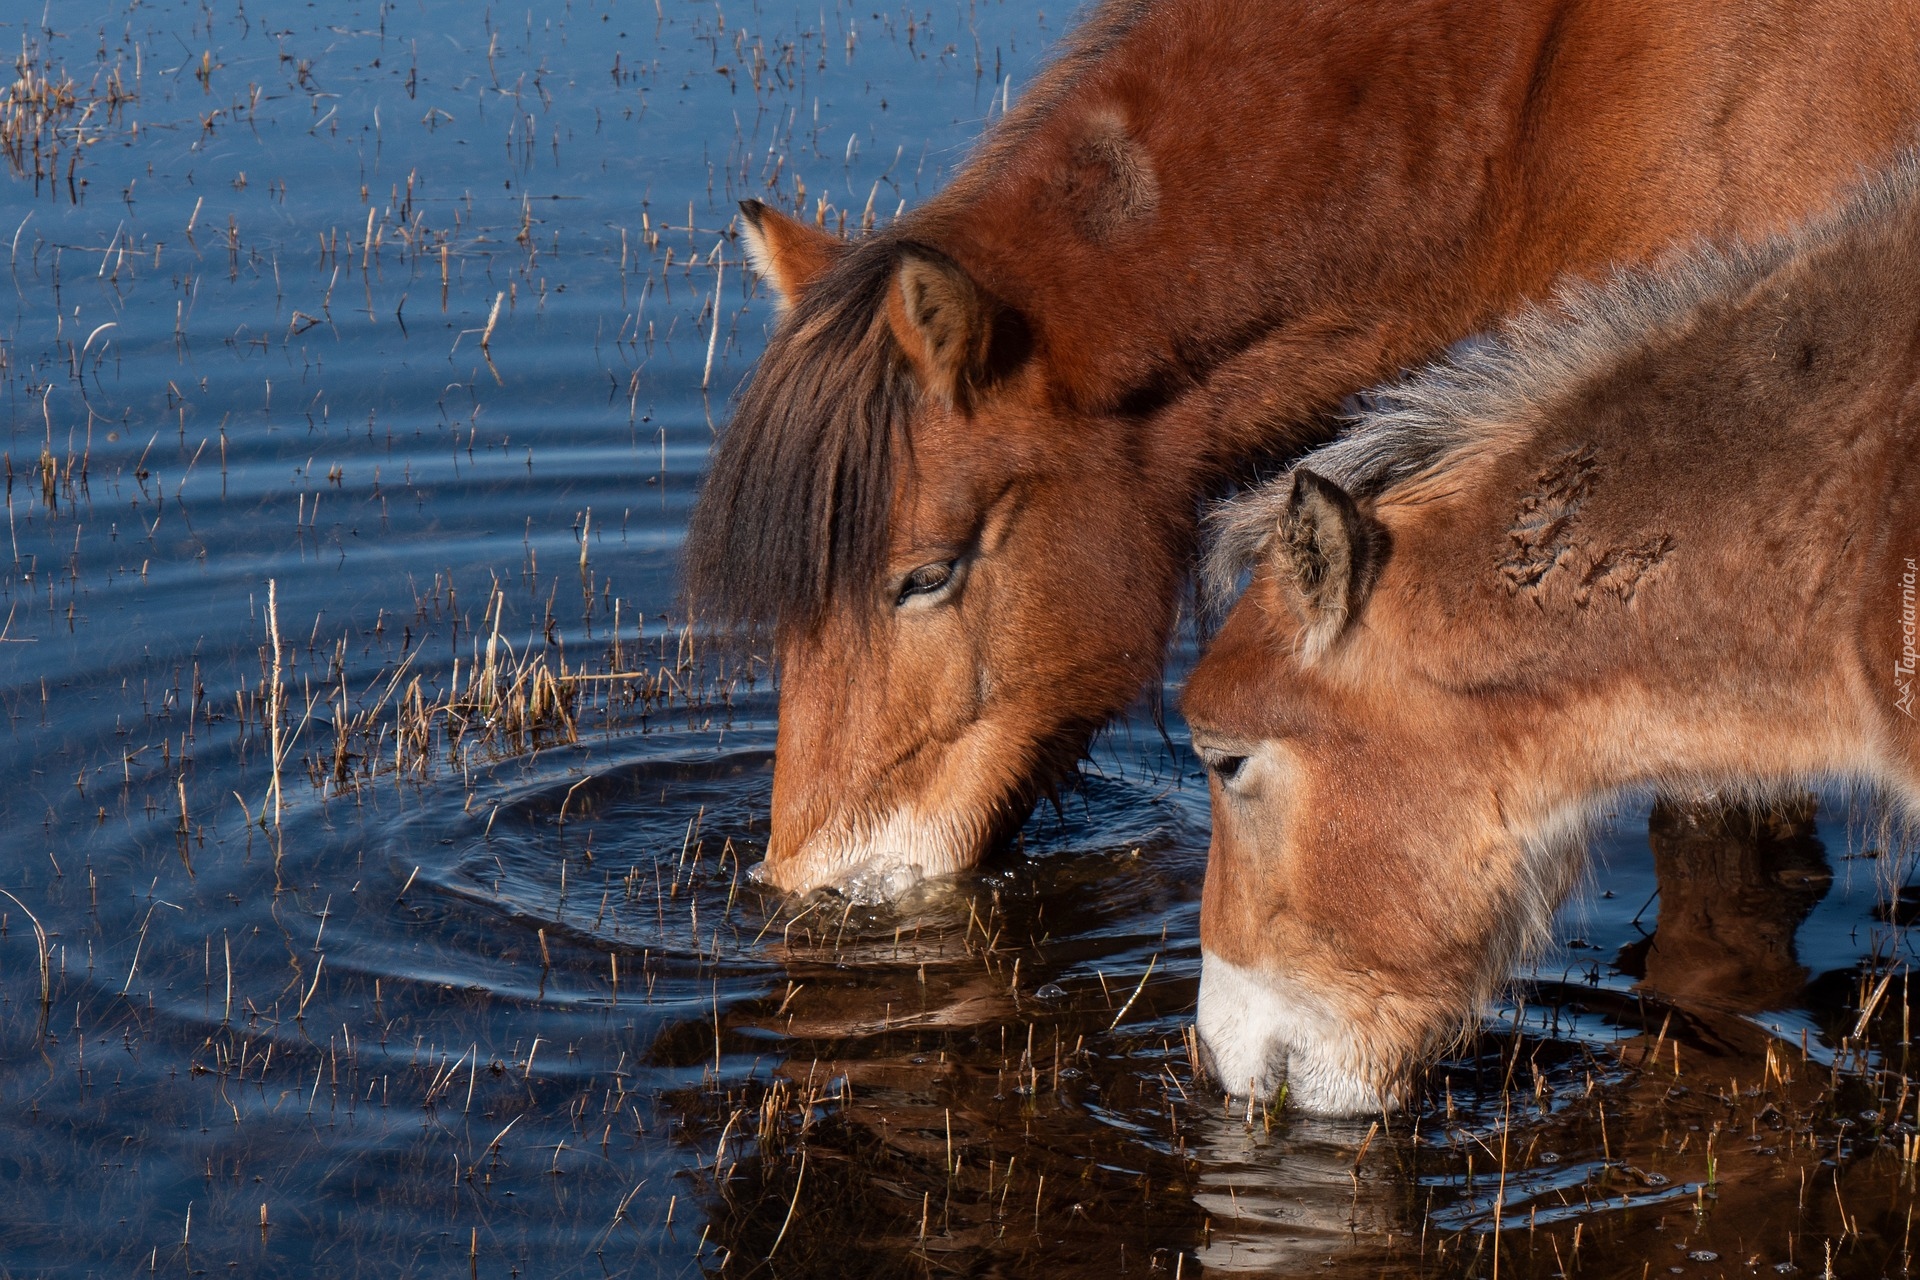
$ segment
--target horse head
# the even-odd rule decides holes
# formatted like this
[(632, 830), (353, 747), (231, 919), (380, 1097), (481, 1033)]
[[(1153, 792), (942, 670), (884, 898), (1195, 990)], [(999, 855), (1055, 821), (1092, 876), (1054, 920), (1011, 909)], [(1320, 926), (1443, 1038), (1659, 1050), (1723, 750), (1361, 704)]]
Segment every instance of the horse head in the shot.
[(885, 231), (850, 245), (758, 205), (746, 206), (745, 228), (752, 256), (780, 292), (785, 313), (720, 449), (690, 536), (689, 576), (696, 599), (732, 624), (770, 624), (783, 678), (768, 876), (783, 888), (803, 889), (869, 872), (945, 874), (971, 866), (1022, 823), (1034, 800), (1070, 774), (1093, 732), (1126, 705), (1160, 666), (1184, 569), (1185, 543), (1164, 533), (1193, 519), (1180, 467), (1161, 467), (1138, 433), (1105, 430), (1061, 395), (1046, 332), (942, 249)]
[(1563, 856), (1573, 826), (1538, 825), (1520, 835), (1483, 776), (1485, 752), (1497, 735), (1447, 692), (1410, 679), (1394, 640), (1402, 581), (1391, 532), (1367, 502), (1311, 470), (1296, 469), (1289, 479), (1225, 509), (1207, 570), (1215, 588), (1232, 586), (1251, 564), (1253, 579), (1188, 682), (1182, 706), (1209, 777), (1214, 824), (1201, 915), (1203, 966), (1197, 1020), (1203, 1053), (1214, 1078), (1227, 1093), (1276, 1098), (1322, 1114), (1379, 1114), (1403, 1103), (1414, 1067), (1463, 1030), (1525, 946), (1543, 931), (1575, 860)]

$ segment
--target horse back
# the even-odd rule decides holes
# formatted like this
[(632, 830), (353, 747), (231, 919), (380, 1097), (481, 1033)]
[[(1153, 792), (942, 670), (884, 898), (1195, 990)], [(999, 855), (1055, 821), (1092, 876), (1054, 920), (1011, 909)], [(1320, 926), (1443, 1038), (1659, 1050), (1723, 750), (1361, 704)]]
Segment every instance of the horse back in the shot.
[(1623, 682), (1684, 697), (1744, 680), (1783, 722), (1892, 693), (1887, 678), (1904, 646), (1902, 575), (1920, 556), (1920, 486), (1914, 463), (1920, 424), (1920, 177), (1909, 166), (1900, 191), (1824, 228), (1749, 284), (1727, 288), (1744, 271), (1738, 254), (1703, 260), (1615, 295), (1656, 314), (1663, 290), (1697, 290), (1703, 297), (1659, 319), (1588, 328), (1588, 349), (1556, 376), (1542, 375), (1511, 421), (1492, 424), (1436, 477), (1390, 497), (1379, 512), (1398, 547), (1383, 583), (1403, 605), (1376, 618), (1434, 682), (1466, 687), (1560, 691), (1573, 698)]

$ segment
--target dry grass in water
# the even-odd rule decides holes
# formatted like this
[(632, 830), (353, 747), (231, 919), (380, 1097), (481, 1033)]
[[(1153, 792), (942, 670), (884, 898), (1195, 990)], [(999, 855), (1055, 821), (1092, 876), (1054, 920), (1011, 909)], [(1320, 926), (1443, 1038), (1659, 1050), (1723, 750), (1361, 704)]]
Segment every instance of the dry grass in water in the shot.
[[(678, 713), (695, 725), (728, 716), (743, 680), (722, 666), (715, 672), (704, 671), (692, 625), (666, 626), (655, 636), (608, 638), (601, 663), (570, 667), (563, 642), (532, 639), (517, 647), (504, 631), (505, 592), (496, 584), (483, 612), (484, 641), (476, 637), (467, 658), (455, 658), (443, 682), (420, 671), (418, 646), (356, 693), (348, 672), (348, 638), (335, 642), (322, 683), (303, 677), (296, 695), (288, 687), (288, 673), (303, 646), (280, 638), (276, 602), (270, 595), (267, 643), (260, 648), (261, 678), (257, 687), (236, 690), (233, 703), (243, 744), (257, 739), (274, 774), (256, 820), (277, 824), (282, 769), (323, 725), (328, 741), (298, 756), (299, 768), (322, 794), (340, 794), (381, 776), (428, 782), (441, 764), (455, 772), (579, 741), (589, 720), (606, 732), (637, 726), (644, 731), (659, 717)], [(453, 589), (446, 586), (443, 608), (452, 606)]]
[(74, 173), (85, 148), (100, 140), (125, 104), (136, 99), (138, 94), (128, 90), (120, 66), (107, 69), (91, 84), (82, 88), (35, 40), (24, 40), (14, 63), (15, 78), (0, 101), (0, 150), (14, 176), (38, 183), (64, 178), (70, 198), (77, 204), (80, 196)]

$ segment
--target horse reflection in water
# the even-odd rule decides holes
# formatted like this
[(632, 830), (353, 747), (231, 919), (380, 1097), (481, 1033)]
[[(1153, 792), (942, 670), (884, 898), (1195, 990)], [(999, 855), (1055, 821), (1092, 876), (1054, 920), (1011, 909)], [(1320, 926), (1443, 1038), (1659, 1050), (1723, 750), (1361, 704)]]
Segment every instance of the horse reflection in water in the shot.
[(1799, 795), (1762, 808), (1713, 811), (1656, 802), (1648, 822), (1660, 898), (1656, 930), (1643, 946), (1631, 948), (1620, 967), (1641, 977), (1643, 989), (1687, 1009), (1741, 1015), (1791, 1008), (1801, 996), (1809, 974), (1795, 952), (1794, 934), (1831, 884), (1832, 875), (1816, 830), (1817, 800)]
[(1359, 1262), (1394, 1252), (1395, 1242), (1420, 1229), (1402, 1180), (1395, 1176), (1385, 1140), (1367, 1143), (1370, 1127), (1307, 1117), (1289, 1125), (1283, 1141), (1268, 1140), (1258, 1119), (1249, 1127), (1241, 1116), (1216, 1118), (1207, 1140), (1194, 1148), (1202, 1165), (1195, 1201), (1208, 1214), (1209, 1224), (1199, 1256), (1208, 1273), (1250, 1271), (1295, 1274), (1335, 1259)]
[[(1508, 1217), (1569, 1212), (1553, 1192), (1604, 1180), (1598, 1129), (1568, 1134), (1566, 1117), (1511, 1114), (1501, 1093), (1504, 1052), (1545, 1061), (1555, 1087), (1579, 1095), (1584, 1057), (1570, 1042), (1483, 1036), (1479, 1077), (1464, 1059), (1448, 1062), (1418, 1111), (1422, 1145), (1412, 1143), (1408, 1117), (1375, 1131), (1371, 1122), (1227, 1109), (1200, 1089), (1143, 1098), (1137, 1086), (1165, 1065), (1191, 1087), (1185, 1053), (1138, 1062), (1139, 1038), (1104, 1034), (1114, 1017), (1095, 986), (1082, 1004), (1035, 997), (1036, 977), (1014, 980), (1013, 959), (1040, 957), (1017, 944), (983, 965), (984, 931), (1018, 942), (1104, 870), (1090, 858), (1075, 883), (1034, 894), (1047, 909), (948, 890), (870, 910), (830, 899), (772, 926), (757, 959), (780, 961), (782, 982), (758, 1005), (723, 1015), (728, 1044), (774, 1043), (785, 1060), (768, 1074), (787, 1100), (817, 1098), (804, 1187), (795, 1150), (777, 1141), (761, 1147), (759, 1120), (746, 1114), (720, 1142), (734, 1105), (711, 1119), (698, 1148), (739, 1164), (712, 1206), (716, 1238), (745, 1259), (767, 1254), (798, 1188), (807, 1207), (779, 1251), (803, 1273), (809, 1257), (862, 1271), (843, 1242), (858, 1238), (865, 1269), (884, 1274), (908, 1257), (971, 1274), (1110, 1275), (1123, 1257), (1147, 1274), (1156, 1251), (1186, 1250), (1210, 1272), (1373, 1274), (1451, 1232), (1475, 1239), (1493, 1224), (1488, 1180), (1460, 1185), (1465, 1130), (1498, 1147), (1497, 1126), (1512, 1121), (1515, 1177), (1506, 1190)], [(1621, 957), (1639, 995), (1543, 980), (1528, 989), (1527, 1004), (1585, 1005), (1598, 1016), (1585, 1025), (1606, 1059), (1627, 1064), (1599, 1096), (1609, 1115), (1612, 1166), (1661, 1167), (1672, 1045), (1683, 1045), (1688, 1079), (1751, 1081), (1766, 1070), (1770, 1037), (1743, 1014), (1796, 1006), (1806, 974), (1793, 952), (1794, 931), (1829, 883), (1810, 798), (1714, 822), (1659, 804), (1648, 823), (1661, 904), (1653, 936)], [(1765, 1217), (1778, 1173), (1751, 1151), (1722, 1151), (1720, 1216)], [(1162, 1023), (1191, 1006), (1195, 955), (1171, 956), (1147, 995)], [(1064, 947), (1137, 923), (1145, 898), (1095, 917), (1061, 921)], [(1177, 1139), (1161, 1107), (1177, 1110)], [(1665, 1117), (1636, 1131), (1634, 1116)], [(1584, 1218), (1589, 1241), (1604, 1225)], [(1563, 1249), (1574, 1221), (1561, 1218)], [(1563, 1153), (1548, 1165), (1536, 1149)]]

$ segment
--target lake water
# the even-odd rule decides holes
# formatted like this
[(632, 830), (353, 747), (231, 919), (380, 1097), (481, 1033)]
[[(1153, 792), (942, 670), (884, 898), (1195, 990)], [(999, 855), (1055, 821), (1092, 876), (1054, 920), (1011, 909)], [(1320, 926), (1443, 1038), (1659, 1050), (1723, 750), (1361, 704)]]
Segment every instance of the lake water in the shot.
[(1423, 1110), (1384, 1129), (1228, 1111), (1191, 1073), (1206, 791), (1178, 726), (1131, 720), (1103, 739), (1081, 785), (987, 872), (888, 907), (767, 896), (751, 881), (770, 791), (773, 702), (764, 663), (711, 660), (675, 610), (676, 550), (710, 446), (773, 318), (733, 238), (735, 201), (757, 195), (853, 234), (927, 198), (1032, 74), (1071, 14), (1000, 2), (912, 9), (787, 4), (111, 3), (0, 13), (13, 70), (0, 205), (11, 292), (0, 327), (7, 517), (0, 675), (9, 736), (0, 813), (0, 1275), (1190, 1274), (1263, 1269), (1337, 1275), (1719, 1272), (1904, 1273), (1920, 1100), (1906, 1085), (1909, 864), (1840, 805), (1729, 833), (1625, 808), (1600, 844), (1594, 884), (1486, 1032), (1435, 1071)]

